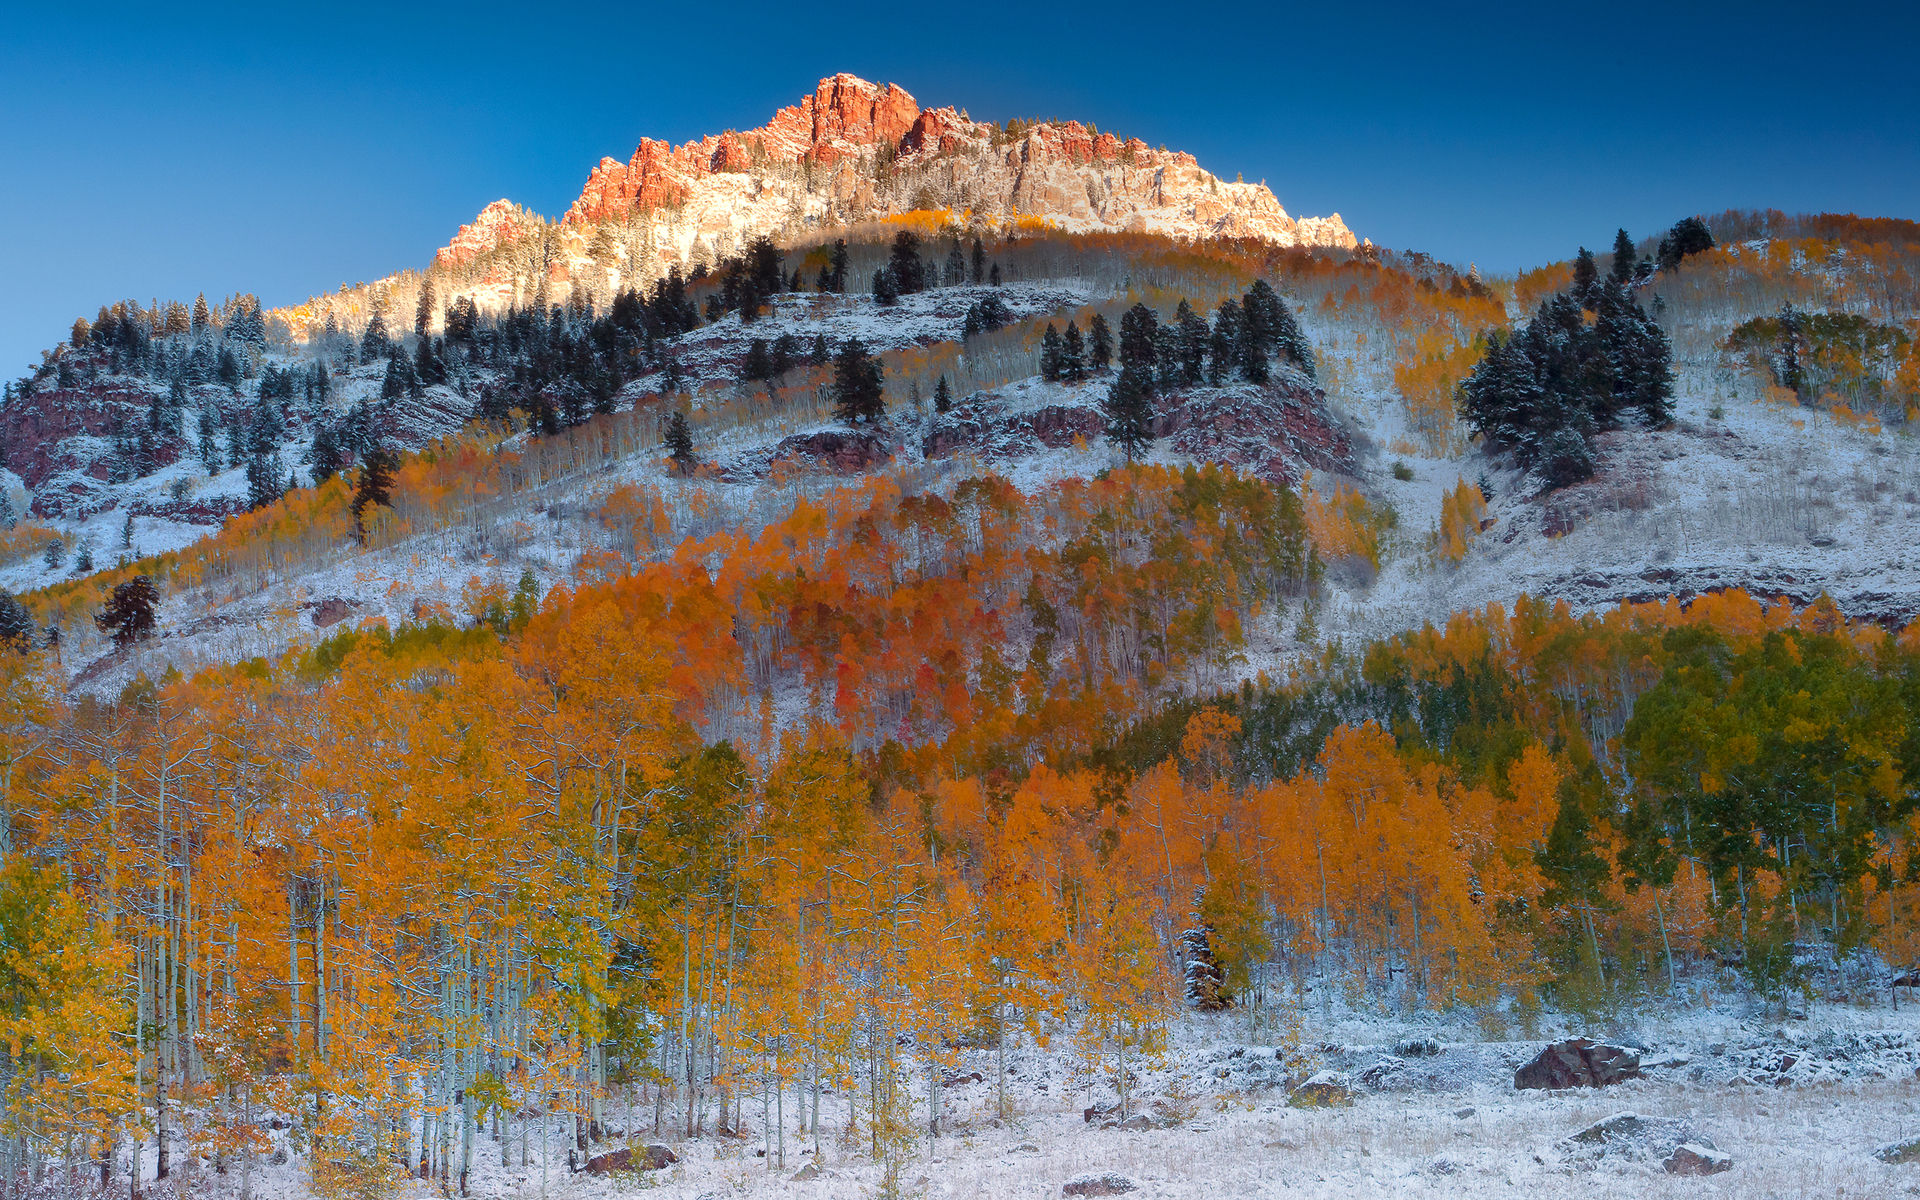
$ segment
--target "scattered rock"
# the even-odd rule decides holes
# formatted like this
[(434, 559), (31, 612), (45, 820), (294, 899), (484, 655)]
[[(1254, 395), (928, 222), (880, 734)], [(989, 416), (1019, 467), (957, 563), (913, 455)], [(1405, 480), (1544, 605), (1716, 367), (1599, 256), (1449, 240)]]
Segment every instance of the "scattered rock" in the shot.
[(1117, 1127), (1126, 1130), (1149, 1130), (1156, 1127), (1156, 1122), (1145, 1113), (1137, 1113), (1120, 1122)]
[(1092, 1124), (1096, 1119), (1106, 1117), (1117, 1112), (1119, 1107), (1117, 1103), (1098, 1102), (1084, 1110), (1083, 1118), (1086, 1123)]
[(618, 1171), (658, 1170), (678, 1161), (677, 1155), (667, 1146), (660, 1144), (648, 1144), (637, 1151), (631, 1148), (624, 1148), (589, 1158), (586, 1164), (587, 1174), (600, 1175)]
[(1459, 1119), (1464, 1119), (1469, 1118), (1475, 1115), (1478, 1109), (1472, 1106), (1466, 1106), (1454, 1111), (1453, 1116)]
[(1586, 1038), (1575, 1038), (1550, 1044), (1533, 1060), (1515, 1072), (1514, 1086), (1521, 1089), (1561, 1089), (1575, 1087), (1602, 1087), (1640, 1077), (1638, 1056), (1632, 1050), (1598, 1043)]
[(892, 457), (892, 452), (885, 440), (874, 432), (829, 429), (810, 434), (789, 436), (780, 442), (773, 457), (775, 462), (809, 460), (821, 467), (843, 474), (862, 472)]
[(972, 1072), (949, 1074), (943, 1078), (943, 1086), (949, 1088), (983, 1081), (984, 1077), (982, 1073), (976, 1071)]
[(1428, 1162), (1428, 1170), (1436, 1174), (1445, 1175), (1453, 1175), (1460, 1171), (1462, 1164), (1444, 1155), (1437, 1155)]
[(1352, 1091), (1345, 1076), (1329, 1070), (1317, 1073), (1292, 1092), (1288, 1100), (1289, 1105), (1296, 1108), (1313, 1108), (1347, 1106), (1353, 1104)]
[(1729, 1170), (1733, 1164), (1731, 1155), (1697, 1143), (1691, 1142), (1679, 1144), (1663, 1163), (1664, 1168), (1669, 1174), (1699, 1176), (1715, 1174)]
[(1623, 1157), (1635, 1160), (1669, 1160), (1682, 1144), (1710, 1151), (1715, 1149), (1709, 1139), (1699, 1135), (1686, 1119), (1643, 1115), (1631, 1112), (1622, 1112), (1599, 1121), (1562, 1140), (1559, 1147), (1568, 1158), (1591, 1161), (1606, 1157)]
[(816, 1164), (809, 1163), (802, 1167), (790, 1177), (790, 1182), (808, 1182), (819, 1178), (821, 1173)]
[(335, 596), (322, 599), (313, 604), (312, 615), (313, 624), (320, 628), (326, 628), (338, 623), (350, 615), (354, 608), (360, 607), (360, 601)]
[(1885, 1163), (1894, 1164), (1902, 1164), (1920, 1162), (1920, 1134), (1883, 1145), (1874, 1151), (1874, 1157)]
[(1062, 1188), (1062, 1196), (1110, 1196), (1123, 1194), (1135, 1190), (1137, 1185), (1127, 1176), (1113, 1172), (1101, 1173), (1084, 1173), (1066, 1181)]
[(1040, 1149), (1035, 1143), (1025, 1142), (1018, 1145), (1013, 1148), (1015, 1152), (1030, 1153), (1038, 1153)]
[(1360, 1085), (1371, 1090), (1377, 1090), (1393, 1075), (1404, 1070), (1406, 1065), (1403, 1059), (1393, 1056), (1385, 1056), (1359, 1073), (1358, 1080)]

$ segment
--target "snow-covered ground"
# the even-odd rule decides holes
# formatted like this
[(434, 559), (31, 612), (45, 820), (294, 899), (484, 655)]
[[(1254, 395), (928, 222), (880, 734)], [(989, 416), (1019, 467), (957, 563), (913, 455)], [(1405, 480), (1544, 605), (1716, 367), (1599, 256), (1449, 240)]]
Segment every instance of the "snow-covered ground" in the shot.
[[(1118, 1103), (1112, 1057), (1090, 1072), (1057, 1037), (1052, 1052), (1024, 1044), (1008, 1054), (1009, 1118), (997, 1119), (994, 1053), (970, 1050), (942, 1089), (940, 1135), (927, 1137), (924, 1073), (912, 1085), (917, 1142), (893, 1163), (901, 1194), (924, 1197), (1059, 1197), (1065, 1182), (1088, 1174), (1124, 1176), (1140, 1200), (1291, 1196), (1337, 1200), (1388, 1195), (1531, 1198), (1566, 1191), (1596, 1197), (1886, 1197), (1920, 1193), (1920, 1166), (1881, 1163), (1873, 1150), (1920, 1134), (1920, 1008), (1890, 1012), (1882, 995), (1872, 1007), (1816, 1006), (1808, 1019), (1779, 1024), (1719, 1007), (1633, 1017), (1625, 1027), (1547, 1019), (1532, 1039), (1484, 1042), (1472, 1026), (1435, 1018), (1400, 1021), (1356, 1014), (1306, 1022), (1287, 1038), (1251, 1030), (1239, 1014), (1174, 1017), (1170, 1049), (1137, 1063), (1129, 1113), (1151, 1114), (1145, 1128), (1105, 1128), (1120, 1113), (1084, 1114)], [(862, 1139), (843, 1140), (849, 1097), (839, 1090), (825, 1095), (817, 1155), (791, 1090), (784, 1100), (784, 1139), (755, 1098), (744, 1104), (741, 1137), (681, 1137), (670, 1106), (659, 1130), (646, 1096), (608, 1102), (608, 1122), (628, 1134), (591, 1147), (592, 1155), (652, 1143), (668, 1145), (679, 1161), (659, 1171), (603, 1176), (569, 1172), (566, 1126), (558, 1119), (523, 1140), (517, 1123), (502, 1143), (477, 1135), (469, 1194), (512, 1199), (595, 1200), (641, 1189), (665, 1197), (861, 1198), (885, 1195), (886, 1165), (868, 1158)], [(1686, 1121), (1691, 1135), (1732, 1157), (1731, 1169), (1705, 1178), (1675, 1178), (1662, 1168), (1662, 1148), (1613, 1148), (1600, 1157), (1571, 1153), (1563, 1138), (1621, 1112)], [(1582, 1031), (1641, 1051), (1646, 1077), (1602, 1089), (1518, 1090), (1512, 1074), (1555, 1036)], [(256, 1170), (253, 1189), (266, 1200), (305, 1196), (307, 1160), (297, 1152)], [(1297, 1083), (1328, 1069), (1354, 1089), (1351, 1106), (1299, 1109), (1288, 1102)], [(237, 1195), (237, 1172), (200, 1185), (220, 1195)], [(437, 1182), (409, 1180), (400, 1195), (439, 1196)]]

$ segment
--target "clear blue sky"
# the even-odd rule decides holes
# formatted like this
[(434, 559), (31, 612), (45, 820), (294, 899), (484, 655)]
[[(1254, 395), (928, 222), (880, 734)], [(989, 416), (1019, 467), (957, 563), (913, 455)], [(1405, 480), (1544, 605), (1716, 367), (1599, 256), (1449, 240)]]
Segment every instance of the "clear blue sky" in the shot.
[(1266, 180), (1293, 214), (1338, 213), (1376, 243), (1506, 271), (1608, 244), (1617, 225), (1648, 234), (1687, 214), (1738, 206), (1920, 217), (1920, 81), (1911, 3), (1515, 5), (1021, 4), (926, 5), (709, 3), (539, 6), (121, 4), (102, 2), (11, 9), (0, 55), (0, 376), (13, 377), (103, 300), (255, 292), (272, 305), (425, 262), (464, 220), (501, 195), (558, 216), (602, 154), (625, 158), (642, 134), (674, 140), (756, 125), (837, 70), (902, 84), (925, 106), (962, 105), (977, 119), (1066, 116), (1193, 153), (1213, 172)]

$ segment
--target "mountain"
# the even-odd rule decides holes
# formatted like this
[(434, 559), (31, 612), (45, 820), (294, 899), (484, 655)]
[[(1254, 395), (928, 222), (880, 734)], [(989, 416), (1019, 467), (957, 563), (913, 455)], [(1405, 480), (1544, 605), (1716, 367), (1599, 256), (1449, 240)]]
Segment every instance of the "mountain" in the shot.
[(660, 278), (673, 265), (715, 264), (763, 234), (791, 244), (825, 229), (923, 212), (940, 212), (964, 229), (1038, 224), (1071, 232), (1133, 232), (1183, 239), (1245, 238), (1280, 247), (1308, 246), (1353, 249), (1358, 241), (1339, 216), (1292, 218), (1265, 183), (1226, 182), (1200, 167), (1194, 156), (1102, 132), (1076, 121), (982, 123), (953, 108), (924, 109), (898, 84), (879, 86), (847, 73), (821, 80), (813, 93), (752, 131), (728, 131), (678, 146), (644, 137), (626, 162), (604, 157), (537, 256), (500, 254), (545, 233), (544, 224), (505, 198), (490, 205), (436, 254), (435, 267), (454, 275), (453, 293), (472, 296), (489, 310), (527, 301), (543, 280), (556, 297), (577, 284), (600, 294)]

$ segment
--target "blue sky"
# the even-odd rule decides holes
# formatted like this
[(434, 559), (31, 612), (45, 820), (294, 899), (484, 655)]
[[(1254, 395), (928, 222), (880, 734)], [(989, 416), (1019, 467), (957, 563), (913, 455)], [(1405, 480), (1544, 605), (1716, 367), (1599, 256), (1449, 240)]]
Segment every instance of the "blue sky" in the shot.
[(1911, 5), (1370, 5), (786, 5), (354, 6), (119, 5), (103, 2), (10, 12), (0, 54), (0, 376), (13, 377), (102, 301), (252, 291), (273, 305), (425, 262), (483, 204), (505, 195), (551, 217), (564, 211), (601, 155), (627, 156), (643, 134), (676, 141), (759, 123), (837, 70), (902, 84), (925, 106), (962, 105), (977, 119), (1068, 116), (1194, 154), (1216, 174), (1266, 180), (1293, 214), (1339, 213), (1360, 236), (1506, 271), (1608, 244), (1617, 225), (1648, 234), (1689, 213), (1758, 206), (1920, 218), (1920, 74), (1911, 57), (1920, 25)]

